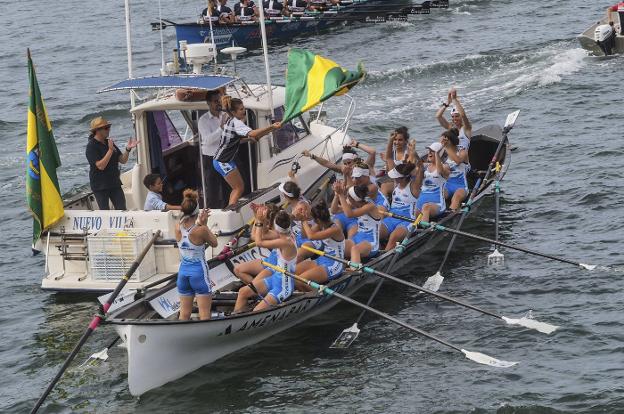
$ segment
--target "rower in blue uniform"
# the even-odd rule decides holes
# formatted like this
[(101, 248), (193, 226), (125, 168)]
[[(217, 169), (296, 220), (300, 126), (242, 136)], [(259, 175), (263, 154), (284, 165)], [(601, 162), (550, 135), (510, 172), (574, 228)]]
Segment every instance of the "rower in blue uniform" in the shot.
[(422, 220), (428, 222), (430, 218), (434, 218), (445, 211), (446, 207), (444, 192), (444, 187), (450, 172), (448, 166), (442, 162), (441, 157), (444, 150), (443, 146), (438, 142), (434, 142), (428, 148), (427, 162), (423, 169), (423, 174), (421, 190), (418, 198), (417, 205), (418, 210), (422, 213)]
[[(254, 207), (254, 224), (251, 231), (251, 239), (254, 241), (260, 238), (264, 240), (271, 240), (276, 239), (278, 235), (273, 228), (273, 223), (276, 215), (281, 209), (276, 205), (272, 203), (265, 203), (267, 204)], [(277, 250), (271, 250), (269, 256), (239, 263), (234, 266), (234, 274), (242, 281), (247, 284), (252, 282), (255, 279), (259, 280), (271, 275), (272, 271), (269, 267), (262, 264), (263, 260), (275, 265), (277, 260)], [(258, 236), (258, 231), (263, 234)]]
[(211, 313), (212, 294), (205, 254), (205, 243), (215, 248), (218, 243), (217, 238), (206, 225), (209, 214), (207, 210), (199, 211), (198, 192), (188, 189), (183, 192), (183, 200), (181, 204), (181, 209), (184, 215), (176, 227), (175, 232), (180, 254), (180, 262), (177, 281), (177, 287), (180, 298), (180, 307), (179, 320), (189, 320), (192, 312), (194, 298), (196, 298), (199, 310), (199, 316), (201, 320), (210, 319)]
[[(312, 226), (306, 221), (303, 222), (303, 229), (307, 238), (311, 240), (317, 240), (322, 242), (322, 250), (326, 253), (335, 257), (344, 258), (345, 246), (345, 238), (343, 233), (339, 226), (332, 221), (330, 213), (325, 201), (321, 200), (318, 204), (307, 211), (308, 215), (313, 218), (314, 222)], [(314, 261), (310, 260), (306, 260), (298, 264), (296, 273), (307, 279), (322, 283), (333, 280), (341, 275), (343, 271), (343, 266), (340, 262), (321, 256)], [(301, 289), (309, 290), (306, 285), (297, 282), (297, 286), (301, 285)]]
[[(390, 211), (395, 214), (411, 218), (415, 220), (417, 215), (417, 204), (423, 175), (421, 169), (423, 167), (407, 162), (396, 166), (388, 172), (388, 176), (393, 179), (396, 185), (393, 192), (392, 201)], [(388, 241), (386, 245), (386, 250), (393, 249), (399, 241), (403, 240), (408, 234), (410, 224), (402, 220), (390, 217), (386, 217), (382, 222), (387, 230), (388, 237)]]
[[(261, 300), (254, 308), (253, 311), (260, 311), (281, 303), (287, 299), (294, 292), (294, 280), (280, 272), (274, 270), (270, 276), (261, 280), (256, 280), (252, 281), (253, 289), (247, 285), (239, 290), (237, 300), (234, 309), (234, 313), (239, 313), (244, 311), (248, 300), (256, 296), (260, 296)], [(284, 211), (280, 211), (276, 216), (274, 223), (274, 229), (278, 233), (279, 237), (273, 240), (266, 240), (262, 239), (262, 233), (259, 233), (259, 239), (255, 241), (257, 246), (277, 250), (277, 259), (276, 266), (290, 272), (294, 273), (296, 269), (297, 255), (297, 248), (291, 232), (291, 219), (289, 214)]]
[[(402, 126), (395, 129), (390, 135), (388, 139), (385, 151), (382, 154), (382, 159), (385, 163), (385, 171), (389, 171), (406, 161), (409, 154), (408, 144), (410, 136), (407, 127)], [(386, 197), (390, 197), (394, 188), (394, 183), (391, 181), (383, 183), (380, 188), (382, 192)]]
[(373, 200), (367, 197), (368, 189), (366, 186), (352, 186), (347, 189), (340, 181), (334, 184), (334, 190), (338, 195), (343, 209), (346, 216), (350, 218), (357, 218), (357, 232), (346, 243), (346, 253), (353, 262), (360, 262), (362, 257), (364, 258), (373, 256), (379, 251), (379, 233), (382, 216)]
[(466, 175), (468, 171), (468, 152), (461, 144), (459, 138), (456, 134), (457, 130), (453, 128), (444, 132), (440, 138), (440, 142), (444, 147), (448, 157), (446, 161), (450, 171), (446, 184), (446, 198), (451, 200), (449, 208), (455, 212), (460, 208), (461, 204), (468, 194), (468, 185)]

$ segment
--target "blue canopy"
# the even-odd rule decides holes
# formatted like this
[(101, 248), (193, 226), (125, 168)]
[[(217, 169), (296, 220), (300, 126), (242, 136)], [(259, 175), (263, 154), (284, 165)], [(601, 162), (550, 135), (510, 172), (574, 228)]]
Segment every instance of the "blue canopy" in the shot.
[(228, 85), (238, 79), (237, 78), (226, 76), (204, 75), (171, 75), (169, 76), (155, 76), (129, 79), (122, 81), (98, 91), (98, 93), (128, 89), (151, 89), (174, 88), (184, 88), (204, 90), (215, 90)]

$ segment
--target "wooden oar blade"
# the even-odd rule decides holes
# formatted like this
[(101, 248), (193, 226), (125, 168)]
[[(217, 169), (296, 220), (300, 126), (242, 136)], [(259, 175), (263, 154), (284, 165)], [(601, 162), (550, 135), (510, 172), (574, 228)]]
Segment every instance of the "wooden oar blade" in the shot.
[(444, 280), (444, 278), (439, 271), (427, 279), (423, 285), (423, 288), (427, 289), (436, 293), (439, 289)]
[(503, 316), (502, 318), (507, 324), (511, 325), (515, 325), (522, 326), (526, 328), (536, 330), (542, 333), (549, 334), (553, 332), (559, 328), (558, 326), (538, 321), (534, 319), (528, 318), (526, 316), (519, 319), (508, 318)]
[(507, 368), (518, 364), (518, 362), (515, 362), (500, 360), (479, 352), (468, 351), (464, 349), (461, 349), (461, 352), (469, 359), (475, 362), (482, 364), (500, 368)]
[(335, 349), (344, 349), (348, 348), (355, 340), (359, 336), (360, 330), (356, 322), (352, 326), (342, 331), (342, 332), (331, 345), (330, 348)]

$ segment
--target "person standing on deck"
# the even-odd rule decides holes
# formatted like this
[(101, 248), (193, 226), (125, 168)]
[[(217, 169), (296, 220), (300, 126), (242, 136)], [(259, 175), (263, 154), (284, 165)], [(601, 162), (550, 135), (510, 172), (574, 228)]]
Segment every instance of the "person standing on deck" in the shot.
[(201, 146), (207, 195), (208, 206), (212, 207), (224, 207), (228, 197), (228, 189), (223, 180), (213, 167), (213, 159), (218, 149), (222, 131), (222, 124), (226, 115), (222, 112), (221, 101), (221, 90), (213, 90), (206, 93), (206, 100), (209, 110), (198, 119), (198, 128), (201, 139)]
[[(436, 118), (441, 126), (446, 130), (448, 130), (454, 127), (459, 131), (459, 137), (460, 145), (468, 151), (472, 134), (472, 125), (468, 118), (462, 105), (460, 102), (455, 89), (451, 88), (448, 93), (446, 102), (442, 102), (441, 106), (436, 113)], [(451, 104), (455, 105), (451, 112), (451, 123), (444, 116), (444, 112)]]
[(120, 151), (113, 141), (109, 136), (111, 125), (104, 117), (95, 117), (90, 123), (90, 133), (86, 150), (86, 157), (89, 163), (90, 167), (89, 175), (90, 185), (100, 210), (109, 210), (109, 200), (113, 205), (114, 209), (119, 210), (126, 210), (126, 203), (125, 196), (121, 187), (119, 164), (124, 164), (128, 161), (131, 150), (137, 146), (138, 140), (130, 138), (125, 148), (124, 152)]
[(201, 320), (210, 319), (211, 315), (212, 294), (205, 254), (205, 244), (215, 248), (218, 243), (217, 238), (206, 225), (209, 214), (208, 210), (199, 211), (198, 193), (194, 190), (186, 189), (183, 194), (181, 209), (184, 215), (176, 227), (175, 232), (180, 254), (180, 262), (177, 281), (177, 287), (180, 298), (180, 307), (179, 320), (190, 320), (193, 306), (193, 300), (196, 296), (199, 310), (199, 316)]

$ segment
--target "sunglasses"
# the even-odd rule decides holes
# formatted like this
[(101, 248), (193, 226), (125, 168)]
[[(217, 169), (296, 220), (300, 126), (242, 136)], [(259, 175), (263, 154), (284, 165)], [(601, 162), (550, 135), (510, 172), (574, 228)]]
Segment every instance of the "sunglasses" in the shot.
[(111, 126), (112, 125), (108, 125), (104, 126), (96, 129), (99, 130), (110, 130)]

